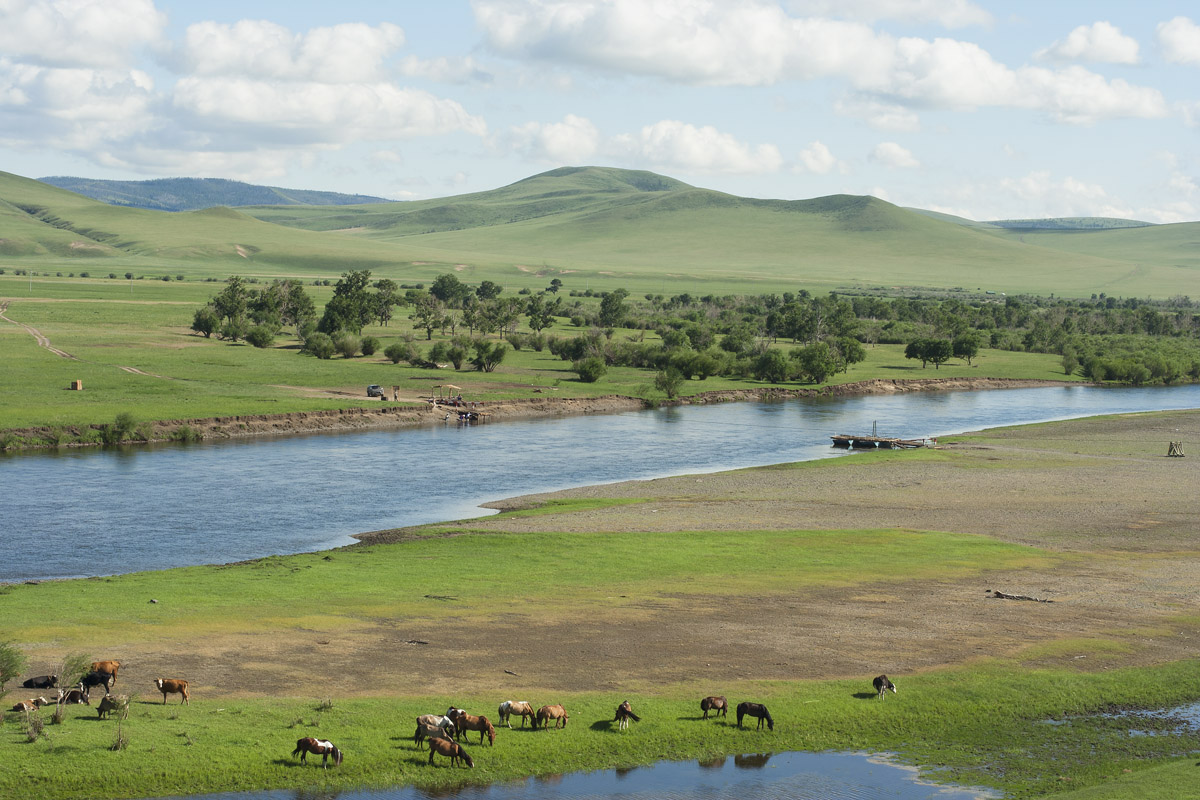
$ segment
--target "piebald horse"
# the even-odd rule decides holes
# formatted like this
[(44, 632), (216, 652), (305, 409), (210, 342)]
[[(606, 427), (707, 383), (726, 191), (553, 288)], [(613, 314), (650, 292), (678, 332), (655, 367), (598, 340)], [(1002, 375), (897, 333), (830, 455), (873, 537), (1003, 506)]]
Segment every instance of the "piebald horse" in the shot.
[(343, 753), (331, 742), (309, 737), (298, 739), (295, 749), (292, 753), (293, 757), (299, 753), (301, 763), (306, 763), (306, 754), (322, 755), (322, 767), (328, 769), (327, 761), (331, 756), (335, 766), (341, 765), (343, 758)]
[(636, 721), (640, 722), (640, 718), (632, 711), (631, 705), (627, 699), (617, 707), (614, 721), (617, 721), (619, 730), (625, 730), (628, 726), (630, 720)]
[(769, 730), (773, 730), (773, 720), (766, 706), (758, 703), (744, 702), (738, 705), (736, 710), (737, 716), (737, 725), (741, 729), (744, 716), (750, 716), (758, 718), (757, 730), (761, 728), (765, 720)]
[(429, 714), (416, 717), (416, 730), (414, 734), (414, 740), (420, 750), (424, 738), (441, 738), (452, 739), (455, 735), (455, 727), (450, 717)]
[(509, 700), (500, 704), (498, 711), (499, 724), (504, 724), (511, 729), (511, 725), (510, 716), (516, 714), (521, 715), (521, 727), (524, 728), (527, 716), (532, 723), (535, 716), (535, 711), (529, 703), (525, 701), (513, 701)]
[(881, 675), (873, 679), (873, 686), (877, 693), (878, 700), (885, 699), (885, 693), (889, 690), (894, 693), (898, 693), (896, 687), (886, 675)]
[(561, 727), (565, 728), (569, 718), (565, 708), (561, 705), (549, 705), (539, 708), (534, 718), (533, 727), (548, 727), (550, 720), (555, 720), (555, 728)]
[(433, 764), (435, 753), (450, 757), (452, 767), (461, 759), (468, 767), (473, 768), (474, 764), (472, 758), (460, 744), (449, 739), (431, 738), (429, 741), (430, 749), (429, 765)]
[(721, 696), (710, 696), (701, 700), (700, 705), (703, 715), (702, 719), (708, 719), (711, 710), (714, 717), (719, 716), (727, 716), (728, 705), (725, 697)]

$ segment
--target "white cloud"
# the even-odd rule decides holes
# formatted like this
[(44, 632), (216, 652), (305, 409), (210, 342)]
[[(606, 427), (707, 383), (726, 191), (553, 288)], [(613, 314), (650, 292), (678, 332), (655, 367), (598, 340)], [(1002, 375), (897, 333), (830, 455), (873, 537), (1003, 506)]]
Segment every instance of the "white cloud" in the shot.
[(870, 160), (889, 168), (914, 168), (919, 167), (920, 163), (909, 150), (894, 142), (884, 142), (877, 145), (871, 152), (869, 156)]
[(798, 170), (821, 175), (827, 174), (835, 170), (845, 173), (846, 169), (845, 163), (837, 159), (826, 145), (819, 141), (814, 141), (806, 148), (800, 152), (799, 157)]
[(1139, 55), (1139, 46), (1136, 40), (1121, 33), (1118, 27), (1106, 21), (1098, 21), (1090, 25), (1081, 25), (1072, 30), (1065, 39), (1056, 41), (1034, 55), (1040, 59), (1056, 61), (1084, 61), (1120, 64), (1137, 64)]
[(63, 67), (120, 67), (131, 63), (135, 49), (159, 43), (167, 17), (155, 8), (152, 0), (1, 0), (0, 5), (0, 53), (13, 60), (36, 65)]
[(898, 132), (917, 132), (921, 129), (920, 119), (917, 113), (910, 109), (897, 104), (884, 102), (860, 96), (835, 100), (834, 110), (837, 114), (863, 119), (874, 129)]
[(636, 164), (644, 164), (656, 169), (677, 170), (694, 173), (721, 173), (750, 174), (775, 172), (781, 167), (783, 160), (778, 148), (769, 144), (753, 146), (741, 142), (728, 133), (724, 133), (711, 126), (697, 126), (673, 120), (664, 120), (644, 127), (637, 134), (625, 134), (614, 137), (609, 146), (614, 153)]
[(209, 22), (196, 23), (188, 27), (178, 56), (185, 72), (200, 76), (235, 76), (246, 79), (305, 81), (327, 83), (370, 82), (385, 77), (383, 67), (386, 58), (405, 43), (404, 31), (388, 22), (375, 27), (359, 23), (351, 23), (313, 29), (304, 34), (293, 33), (290, 29), (265, 20), (242, 20), (232, 25)]
[(1159, 24), (1156, 29), (1158, 45), (1167, 61), (1180, 64), (1200, 65), (1200, 26), (1187, 17), (1177, 16), (1169, 21)]
[(509, 147), (531, 160), (548, 162), (557, 165), (577, 165), (590, 163), (598, 151), (601, 143), (601, 136), (598, 130), (588, 119), (568, 114), (561, 123), (546, 123), (530, 122), (511, 130), (505, 138)]
[(194, 122), (203, 128), (237, 126), (244, 137), (267, 131), (275, 138), (285, 141), (333, 144), (359, 140), (373, 140), (435, 135), (459, 131), (481, 136), (487, 132), (483, 120), (471, 115), (456, 101), (438, 98), (424, 91), (401, 88), (389, 83), (355, 83), (339, 84), (259, 81), (232, 77), (200, 78), (187, 76), (176, 83), (173, 99), (175, 108), (190, 114)]
[[(1060, 70), (1026, 67), (1013, 69), (999, 62), (977, 44), (950, 39), (897, 38), (857, 22), (789, 16), (780, 6), (758, 0), (729, 4), (691, 0), (610, 0), (476, 0), (473, 9), (491, 47), (503, 55), (577, 65), (689, 84), (721, 86), (760, 86), (830, 77), (844, 80), (865, 99), (891, 106), (961, 110), (989, 107), (1025, 108), (1043, 112), (1062, 122), (1085, 123), (1112, 117), (1161, 117), (1168, 112), (1160, 91), (1106, 78), (1077, 66)], [(897, 117), (891, 124), (912, 125), (911, 119)]]
[(415, 56), (408, 56), (399, 63), (399, 74), (412, 77), (419, 77), (442, 83), (474, 83), (491, 84), (493, 79), (492, 75), (479, 64), (475, 59), (470, 57), (458, 58), (441, 57), (432, 59), (421, 59)]
[(956, 28), (975, 25), (989, 25), (992, 21), (992, 14), (967, 0), (791, 0), (788, 6), (803, 15), (839, 17), (870, 22), (882, 19), (894, 19), (909, 22), (936, 22), (948, 28)]

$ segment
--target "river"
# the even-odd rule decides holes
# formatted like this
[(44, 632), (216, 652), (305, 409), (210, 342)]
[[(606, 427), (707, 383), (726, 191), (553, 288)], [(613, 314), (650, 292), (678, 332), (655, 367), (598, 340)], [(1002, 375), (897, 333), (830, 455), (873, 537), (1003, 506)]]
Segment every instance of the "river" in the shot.
[(731, 403), (544, 420), (268, 438), (173, 445), (67, 450), (0, 457), (0, 521), (6, 545), (0, 582), (101, 575), (248, 559), (274, 554), (310, 551), (351, 543), (354, 533), (488, 514), (479, 504), (507, 497), (590, 484), (720, 470), (836, 456), (828, 436), (838, 433), (867, 433), (877, 424), (880, 435), (919, 438), (999, 426), (1101, 414), (1200, 407), (1200, 385), (1162, 388), (1057, 387), (973, 392), (930, 392), (843, 398)]

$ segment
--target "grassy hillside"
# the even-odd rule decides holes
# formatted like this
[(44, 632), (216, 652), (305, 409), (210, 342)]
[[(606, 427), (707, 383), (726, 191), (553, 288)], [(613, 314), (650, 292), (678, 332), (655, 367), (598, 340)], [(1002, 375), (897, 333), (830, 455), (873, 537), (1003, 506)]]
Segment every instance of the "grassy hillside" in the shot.
[[(797, 201), (742, 198), (691, 186), (653, 173), (589, 167), (553, 170), (492, 191), (414, 202), (340, 206), (271, 206), (170, 213), (112, 206), (12, 174), (0, 173), (0, 257), (20, 266), (54, 268), (102, 257), (106, 272), (159, 270), (196, 276), (332, 276), (351, 268), (371, 268), (378, 276), (417, 283), (453, 269), (466, 281), (494, 280), (512, 288), (544, 286), (551, 276), (563, 277), (569, 288), (627, 288), (631, 291), (725, 293), (856, 287), (933, 287), (1084, 296), (1100, 291), (1122, 296), (1200, 295), (1195, 242), (1200, 223), (1076, 234), (1059, 231), (1015, 232), (914, 212), (871, 197), (841, 195)], [(1112, 237), (1080, 243), (1080, 236)]]
[(271, 204), (290, 205), (341, 205), (386, 202), (383, 198), (361, 195), (351, 195), (334, 192), (302, 190), (256, 185), (226, 179), (172, 178), (143, 181), (98, 180), (75, 177), (55, 176), (39, 178), (39, 181), (113, 205), (168, 211), (196, 210), (218, 206), (237, 206)]

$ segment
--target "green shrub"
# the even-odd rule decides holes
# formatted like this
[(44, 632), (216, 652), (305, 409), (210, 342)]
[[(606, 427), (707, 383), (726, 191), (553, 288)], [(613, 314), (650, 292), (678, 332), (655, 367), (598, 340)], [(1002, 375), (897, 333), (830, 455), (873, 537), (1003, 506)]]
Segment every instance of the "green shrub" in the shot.
[(319, 332), (315, 332), (306, 338), (303, 351), (323, 360), (330, 359), (337, 350), (331, 337), (325, 333)]
[(356, 336), (342, 332), (334, 337), (333, 341), (336, 351), (341, 354), (344, 358), (353, 358), (357, 356), (362, 346), (361, 340)]
[(580, 381), (588, 383), (595, 382), (605, 375), (607, 371), (607, 367), (603, 359), (596, 356), (586, 358), (573, 362), (572, 369), (577, 372)]
[(174, 429), (171, 433), (170, 437), (172, 441), (188, 443), (196, 442), (201, 440), (202, 436), (199, 431), (186, 424), (182, 424)]
[(361, 351), (364, 356), (373, 356), (378, 350), (380, 345), (380, 341), (377, 337), (371, 336), (365, 336), (361, 341)]
[(248, 343), (257, 348), (267, 348), (273, 346), (275, 333), (270, 326), (264, 325), (256, 325), (246, 332), (245, 338)]

